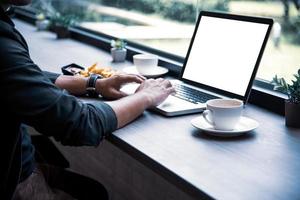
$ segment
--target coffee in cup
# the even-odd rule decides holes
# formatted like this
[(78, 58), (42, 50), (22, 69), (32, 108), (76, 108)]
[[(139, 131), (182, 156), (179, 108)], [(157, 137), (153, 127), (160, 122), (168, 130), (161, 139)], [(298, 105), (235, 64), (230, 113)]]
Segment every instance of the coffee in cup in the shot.
[(133, 56), (133, 62), (137, 69), (137, 71), (141, 74), (150, 74), (154, 71), (158, 64), (158, 56), (151, 54), (137, 54)]
[(243, 106), (243, 102), (239, 100), (235, 99), (213, 99), (208, 101), (207, 100), (206, 106), (207, 104), (207, 108), (203, 113), (203, 115), (204, 119), (216, 129), (219, 130), (227, 130), (225, 131), (233, 130), (238, 123), (242, 115)]

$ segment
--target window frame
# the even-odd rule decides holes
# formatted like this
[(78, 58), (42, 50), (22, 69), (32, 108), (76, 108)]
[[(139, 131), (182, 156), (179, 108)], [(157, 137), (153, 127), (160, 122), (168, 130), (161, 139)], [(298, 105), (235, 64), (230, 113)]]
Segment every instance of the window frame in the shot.
[[(254, 80), (254, 82), (249, 98), (248, 102), (278, 114), (284, 115), (284, 103), (287, 99), (287, 95), (282, 93), (277, 92), (273, 90), (274, 86), (267, 81), (258, 78)], [(142, 53), (151, 53), (155, 54), (159, 56), (159, 65), (165, 67), (169, 69), (169, 75), (176, 78), (180, 77), (181, 70), (185, 59), (183, 57), (143, 45), (130, 41), (126, 40), (127, 44), (127, 55), (126, 60), (132, 61), (133, 54)], [(88, 44), (109, 52), (111, 47), (109, 42), (113, 39), (116, 39), (116, 37), (84, 28), (79, 26), (74, 26), (69, 28), (70, 32), (70, 37), (75, 40)], [(31, 24), (35, 24), (36, 19), (36, 15), (34, 10), (32, 9), (21, 7), (14, 7), (14, 16)]]

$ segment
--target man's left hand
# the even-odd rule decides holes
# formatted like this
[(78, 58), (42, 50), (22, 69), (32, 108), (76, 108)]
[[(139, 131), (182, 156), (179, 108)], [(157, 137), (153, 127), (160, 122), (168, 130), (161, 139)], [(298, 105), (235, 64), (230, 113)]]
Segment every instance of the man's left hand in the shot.
[(111, 77), (97, 80), (96, 85), (96, 91), (102, 96), (107, 99), (109, 99), (113, 100), (121, 98), (126, 96), (128, 95), (121, 91), (120, 92), (121, 86), (125, 84), (134, 82), (137, 83), (142, 83), (146, 78), (142, 76), (137, 75), (125, 74), (118, 74)]

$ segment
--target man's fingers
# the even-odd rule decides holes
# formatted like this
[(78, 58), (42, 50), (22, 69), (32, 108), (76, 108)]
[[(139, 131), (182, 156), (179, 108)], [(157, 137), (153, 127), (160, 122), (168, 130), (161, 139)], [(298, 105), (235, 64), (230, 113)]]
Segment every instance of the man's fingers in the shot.
[[(144, 76), (139, 74), (125, 74), (126, 75), (131, 75), (136, 76), (142, 79), (142, 80), (146, 80), (148, 79)], [(124, 74), (123, 74), (123, 75), (124, 75)]]
[(172, 87), (172, 86), (171, 82), (167, 80), (163, 80), (161, 83), (162, 85), (168, 88), (168, 87)]
[(137, 76), (143, 80), (147, 80), (148, 79), (144, 76), (138, 74), (135, 76)]
[(168, 87), (170, 88), (166, 88), (168, 94), (172, 94), (176, 93), (175, 88), (173, 87)]
[(166, 90), (168, 94), (172, 94), (176, 93), (175, 89), (172, 85), (170, 81), (166, 80), (162, 81), (161, 83), (165, 88), (166, 86)]
[(114, 99), (119, 99), (127, 96), (129, 95), (121, 91), (115, 90), (114, 90), (111, 95), (111, 98)]
[(135, 82), (137, 83), (141, 83), (145, 80), (141, 77), (136, 75), (132, 75), (128, 74), (129, 75), (123, 75), (119, 76), (119, 80), (120, 80), (122, 84), (125, 83)]
[(155, 79), (159, 82), (163, 82), (165, 80), (163, 78), (162, 78)]

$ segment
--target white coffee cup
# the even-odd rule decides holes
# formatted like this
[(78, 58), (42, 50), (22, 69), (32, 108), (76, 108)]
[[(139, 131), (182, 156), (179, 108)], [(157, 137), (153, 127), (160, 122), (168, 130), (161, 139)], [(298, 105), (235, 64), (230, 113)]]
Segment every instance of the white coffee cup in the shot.
[(243, 106), (243, 102), (239, 100), (235, 99), (213, 99), (208, 101), (207, 100), (206, 106), (207, 104), (207, 108), (203, 113), (203, 115), (204, 119), (216, 129), (219, 130), (227, 130), (225, 131), (233, 130), (239, 121), (242, 115)]
[(149, 74), (154, 71), (158, 64), (158, 56), (151, 54), (137, 54), (133, 56), (133, 62), (136, 67), (138, 72), (141, 74)]

